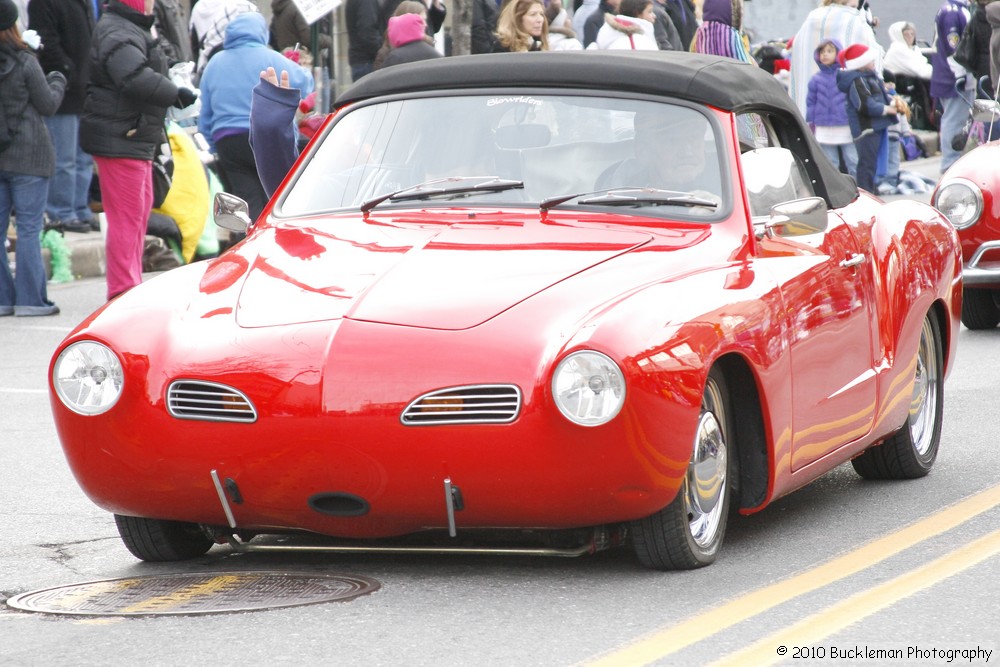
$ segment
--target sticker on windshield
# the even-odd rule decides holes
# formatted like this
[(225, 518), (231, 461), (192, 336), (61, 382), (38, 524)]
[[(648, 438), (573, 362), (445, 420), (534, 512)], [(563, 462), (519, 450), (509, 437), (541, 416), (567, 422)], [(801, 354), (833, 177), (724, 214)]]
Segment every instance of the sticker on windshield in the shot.
[(515, 96), (495, 97), (487, 100), (487, 106), (490, 107), (506, 104), (526, 104), (534, 106), (542, 106), (544, 102), (533, 97), (521, 95), (522, 96)]

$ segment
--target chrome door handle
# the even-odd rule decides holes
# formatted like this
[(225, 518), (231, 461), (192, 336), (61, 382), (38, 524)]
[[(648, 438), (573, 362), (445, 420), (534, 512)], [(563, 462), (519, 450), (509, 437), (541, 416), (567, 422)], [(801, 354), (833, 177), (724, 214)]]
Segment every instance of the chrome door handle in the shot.
[(865, 256), (861, 254), (854, 254), (849, 258), (841, 261), (840, 266), (844, 268), (848, 268), (855, 267), (865, 262)]

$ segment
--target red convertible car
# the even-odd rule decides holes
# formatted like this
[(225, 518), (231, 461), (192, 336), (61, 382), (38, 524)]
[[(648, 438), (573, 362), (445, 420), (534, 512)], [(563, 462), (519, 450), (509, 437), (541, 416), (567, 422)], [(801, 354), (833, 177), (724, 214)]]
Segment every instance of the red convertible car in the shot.
[[(752, 513), (847, 461), (866, 478), (916, 478), (928, 473), (939, 451), (944, 383), (955, 354), (962, 291), (960, 247), (953, 226), (935, 208), (912, 201), (883, 202), (858, 188), (827, 161), (781, 85), (759, 68), (720, 58), (684, 53), (566, 53), (456, 57), (387, 68), (350, 87), (273, 197), (244, 240), (221, 256), (156, 276), (93, 313), (60, 344), (51, 361), (51, 404), (69, 466), (90, 499), (115, 515), (122, 541), (136, 557), (153, 561), (198, 557), (217, 542), (238, 549), (294, 547), (294, 534), (320, 536), (327, 550), (448, 550), (573, 555), (628, 542), (643, 565), (661, 569), (696, 568), (716, 560), (730, 516)], [(246, 220), (245, 206), (224, 195), (216, 205), (219, 223)]]
[[(957, 229), (963, 254), (963, 275), (964, 291), (960, 321), (969, 329), (994, 329), (1000, 322), (1000, 198), (993, 193), (1000, 192), (1000, 182), (996, 167), (1000, 160), (1000, 142), (994, 141), (975, 148), (953, 164), (942, 178), (932, 196), (932, 203), (948, 217)], [(982, 120), (987, 122), (996, 117), (995, 102), (977, 99), (977, 104), (984, 105)]]

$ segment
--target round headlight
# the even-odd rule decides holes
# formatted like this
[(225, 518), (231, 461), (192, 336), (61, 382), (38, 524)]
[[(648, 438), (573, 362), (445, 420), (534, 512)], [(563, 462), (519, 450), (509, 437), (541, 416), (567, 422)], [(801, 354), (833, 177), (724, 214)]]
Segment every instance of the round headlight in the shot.
[(983, 199), (981, 189), (973, 182), (957, 177), (946, 182), (938, 189), (933, 205), (946, 216), (957, 229), (961, 229), (971, 226), (978, 221), (983, 209)]
[(581, 351), (569, 355), (557, 365), (552, 382), (552, 389), (556, 405), (562, 414), (572, 422), (586, 426), (594, 426), (606, 423), (618, 414), (625, 400), (625, 383), (623, 374), (615, 362), (606, 355), (593, 351)]
[(91, 341), (83, 341), (72, 344), (60, 353), (53, 367), (53, 386), (61, 402), (72, 411), (84, 415), (96, 415), (105, 412), (117, 402), (123, 388), (123, 369), (116, 355), (105, 345)]

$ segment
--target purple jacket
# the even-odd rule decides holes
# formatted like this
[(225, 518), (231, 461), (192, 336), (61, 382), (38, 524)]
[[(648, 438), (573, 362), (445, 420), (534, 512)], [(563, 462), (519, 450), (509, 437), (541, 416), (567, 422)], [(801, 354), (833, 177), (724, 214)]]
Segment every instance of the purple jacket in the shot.
[(824, 66), (819, 61), (818, 53), (826, 44), (832, 44), (840, 53), (841, 47), (837, 40), (828, 39), (822, 41), (816, 50), (814, 57), (820, 68), (818, 72), (812, 76), (809, 82), (806, 103), (806, 121), (815, 126), (845, 126), (849, 124), (846, 106), (846, 94), (838, 88), (837, 79), (838, 64), (834, 63)]
[(932, 55), (931, 61), (933, 70), (930, 86), (930, 95), (936, 98), (949, 98), (958, 96), (955, 87), (956, 77), (948, 61), (953, 54), (969, 19), (969, 2), (965, 0), (946, 0), (935, 16), (936, 40), (936, 50)]

